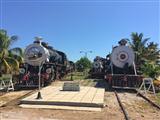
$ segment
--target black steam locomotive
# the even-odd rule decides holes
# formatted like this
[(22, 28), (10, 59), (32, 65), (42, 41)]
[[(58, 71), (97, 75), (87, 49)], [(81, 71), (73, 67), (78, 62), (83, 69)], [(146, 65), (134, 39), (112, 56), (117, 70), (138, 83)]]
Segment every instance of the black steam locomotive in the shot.
[(142, 76), (138, 73), (137, 72), (138, 67), (136, 66), (135, 57), (134, 51), (128, 46), (127, 45), (127, 40), (126, 42), (123, 38), (120, 42), (119, 40), (119, 46), (117, 46), (113, 47), (112, 52), (112, 53), (107, 55), (106, 58), (100, 58), (100, 56), (98, 60), (94, 60), (93, 67), (90, 73), (92, 77), (99, 76), (102, 78), (102, 76), (106, 79), (109, 84), (114, 88), (133, 88), (137, 87), (141, 84), (142, 80)]
[(111, 63), (106, 66), (106, 69), (107, 67), (105, 74), (106, 72), (105, 78), (108, 82), (113, 88), (125, 88), (134, 89), (138, 87), (142, 82), (142, 77), (139, 72), (138, 74), (137, 72), (138, 66), (136, 65), (135, 54), (133, 50), (128, 46), (127, 45), (127, 41), (123, 39), (120, 41), (119, 42), (119, 46), (117, 46), (113, 47), (112, 52), (110, 55), (109, 59), (107, 59), (108, 62), (106, 63)]
[(96, 56), (96, 57), (93, 62), (91, 70), (89, 72), (90, 77), (93, 78), (100, 78), (98, 79), (104, 78), (105, 73), (106, 59), (99, 56)]
[(75, 67), (74, 68), (74, 64), (72, 61), (68, 61), (66, 54), (64, 52), (56, 50), (51, 46), (50, 47), (47, 43), (43, 42), (37, 38), (38, 39), (34, 41), (34, 43), (26, 47), (25, 51), (24, 60), (25, 58), (25, 63), (21, 64), (19, 70), (19, 80), (16, 84), (20, 87), (37, 87), (38, 85), (39, 75), (40, 73), (41, 82), (41, 86), (45, 86), (49, 84), (56, 79), (60, 79), (66, 75), (69, 72), (73, 71)]

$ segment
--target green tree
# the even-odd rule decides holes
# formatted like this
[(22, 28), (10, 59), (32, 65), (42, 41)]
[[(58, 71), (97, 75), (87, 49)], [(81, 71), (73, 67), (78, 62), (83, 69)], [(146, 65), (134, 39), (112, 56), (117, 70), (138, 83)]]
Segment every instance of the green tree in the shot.
[(90, 69), (92, 64), (90, 60), (86, 57), (81, 57), (83, 58), (79, 58), (81, 59), (76, 62), (76, 66), (77, 70), (81, 72), (87, 69)]
[(160, 65), (154, 64), (152, 64), (148, 62), (147, 62), (141, 66), (143, 67), (141, 68), (144, 74), (142, 74), (146, 77), (151, 77), (155, 79), (160, 75)]
[(18, 71), (19, 67), (19, 63), (23, 61), (22, 55), (23, 57), (23, 53), (22, 49), (17, 47), (18, 48), (11, 48), (12, 44), (18, 40), (18, 37), (17, 36), (13, 36), (9, 37), (7, 34), (7, 31), (5, 30), (0, 30), (0, 71), (3, 73), (11, 73), (13, 71)]
[(135, 51), (136, 55), (136, 64), (140, 65), (146, 58), (146, 46), (149, 39), (150, 38), (145, 38), (144, 40), (143, 35), (141, 32), (140, 34), (136, 33), (132, 33), (131, 36), (131, 40), (129, 42), (130, 45), (133, 50)]
[(146, 57), (146, 61), (147, 61), (152, 64), (157, 64), (158, 59), (159, 61), (160, 54), (160, 50), (158, 48), (158, 44), (153, 42), (149, 42), (151, 43), (148, 43), (147, 48), (145, 49), (147, 49), (145, 53)]
[(141, 32), (140, 34), (136, 33), (132, 33), (131, 36), (131, 40), (129, 40), (129, 43), (132, 49), (135, 51), (136, 55), (136, 63), (140, 68), (140, 72), (142, 72), (145, 76), (149, 76), (153, 78), (157, 76), (159, 73), (160, 72), (159, 69), (160, 68), (158, 64), (157, 65), (158, 58), (159, 60), (160, 50), (158, 48), (158, 44), (153, 42), (149, 42), (149, 38), (143, 38), (143, 34)]

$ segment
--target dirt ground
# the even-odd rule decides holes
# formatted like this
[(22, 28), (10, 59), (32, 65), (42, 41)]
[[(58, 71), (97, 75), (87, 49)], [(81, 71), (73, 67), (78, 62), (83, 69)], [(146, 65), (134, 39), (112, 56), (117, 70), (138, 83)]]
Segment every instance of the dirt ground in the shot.
[(128, 113), (128, 114), (132, 120), (159, 120), (160, 116), (160, 110), (159, 110), (156, 108), (155, 108), (152, 106), (150, 104), (140, 97), (136, 96), (136, 94), (134, 93), (128, 93), (124, 92), (126, 93), (119, 93), (119, 96), (122, 102)]
[[(113, 91), (108, 91), (107, 88), (105, 94), (105, 99), (104, 100), (106, 105), (105, 108), (103, 108), (101, 112), (78, 111), (66, 110), (60, 110), (40, 109), (27, 109), (21, 108), (17, 105), (18, 101), (18, 99), (15, 103), (6, 105), (7, 106), (0, 107), (0, 120), (50, 120), (124, 120), (124, 117), (122, 111), (121, 111)], [(141, 98), (136, 96), (135, 93), (125, 92), (118, 92), (119, 95), (128, 113), (132, 120), (159, 120), (160, 116), (160, 111), (155, 108), (154, 108)], [(107, 86), (104, 80), (92, 80), (86, 81), (84, 80), (80, 80), (80, 84), (85, 86), (87, 85), (91, 86), (102, 87)], [(13, 96), (7, 98), (7, 94), (6, 96), (6, 100), (12, 98), (12, 101), (15, 97), (17, 98), (27, 93), (23, 93), (21, 90), (22, 94), (17, 96), (16, 97), (15, 92), (10, 92), (11, 95), (8, 96)], [(57, 81), (51, 85), (55, 86), (60, 86), (64, 83), (62, 82)], [(0, 101), (1, 100), (3, 100), (1, 98), (4, 97), (5, 93), (4, 95), (0, 96)]]

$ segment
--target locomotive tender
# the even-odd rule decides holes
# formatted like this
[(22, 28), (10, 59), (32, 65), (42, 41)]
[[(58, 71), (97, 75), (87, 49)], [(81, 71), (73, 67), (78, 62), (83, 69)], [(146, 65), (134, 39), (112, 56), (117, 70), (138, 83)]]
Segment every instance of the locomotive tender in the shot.
[(33, 44), (31, 44), (25, 48), (24, 58), (25, 62), (24, 63), (20, 65), (19, 78), (19, 80), (17, 84), (20, 87), (38, 87), (38, 79), (39, 71), (41, 74), (41, 86), (45, 86), (49, 84), (56, 79), (60, 79), (65, 76), (68, 72), (73, 71), (74, 67), (74, 63), (72, 61), (68, 61), (65, 53), (61, 51), (55, 50), (52, 46), (48, 46), (48, 44), (44, 42), (40, 42), (42, 41), (38, 38), (37, 37)]

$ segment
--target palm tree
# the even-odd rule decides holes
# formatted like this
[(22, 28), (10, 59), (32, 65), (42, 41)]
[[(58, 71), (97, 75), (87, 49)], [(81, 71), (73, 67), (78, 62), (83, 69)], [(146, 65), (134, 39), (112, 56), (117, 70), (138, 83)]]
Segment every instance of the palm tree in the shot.
[(129, 42), (133, 50), (135, 51), (137, 59), (136, 61), (138, 64), (142, 64), (142, 63), (147, 61), (148, 62), (152, 63), (156, 63), (158, 59), (160, 51), (158, 48), (158, 44), (153, 42), (149, 42), (148, 44), (148, 42), (150, 38), (143, 38), (143, 34), (141, 32), (140, 34), (136, 33), (132, 33), (131, 36), (131, 41)]
[(18, 37), (17, 36), (13, 36), (9, 37), (7, 34), (7, 31), (5, 30), (0, 30), (0, 71), (3, 73), (11, 73), (13, 71), (17, 71), (19, 68), (19, 63), (23, 61), (22, 57), (23, 53), (22, 49), (20, 48), (14, 48), (10, 49), (11, 45), (18, 40)]
[(158, 48), (158, 44), (153, 42), (150, 42), (147, 46), (147, 50), (146, 55), (148, 59), (147, 59), (149, 63), (153, 64), (157, 64), (157, 62), (159, 59), (160, 54), (160, 50)]
[(152, 64), (148, 62), (147, 61), (144, 65), (143, 63), (141, 70), (143, 71), (143, 75), (147, 77), (151, 77), (155, 79), (158, 77), (159, 77), (160, 73), (160, 65), (154, 64)]
[(129, 42), (130, 45), (133, 50), (135, 51), (136, 55), (136, 64), (140, 67), (140, 71), (145, 75), (147, 76), (147, 75), (151, 77), (158, 75), (160, 71), (159, 69), (160, 69), (159, 65), (157, 63), (158, 60), (160, 55), (160, 50), (158, 48), (158, 44), (153, 42), (149, 42), (149, 38), (143, 38), (143, 34), (141, 32), (140, 34), (136, 33), (132, 33), (131, 36), (131, 40)]
[(141, 64), (145, 61), (147, 56), (146, 55), (147, 50), (146, 52), (147, 47), (146, 46), (149, 39), (150, 38), (147, 38), (143, 39), (143, 35), (141, 32), (140, 34), (136, 33), (132, 33), (131, 36), (131, 40), (129, 42), (130, 45), (133, 50), (135, 51), (136, 55), (136, 64), (140, 65)]

